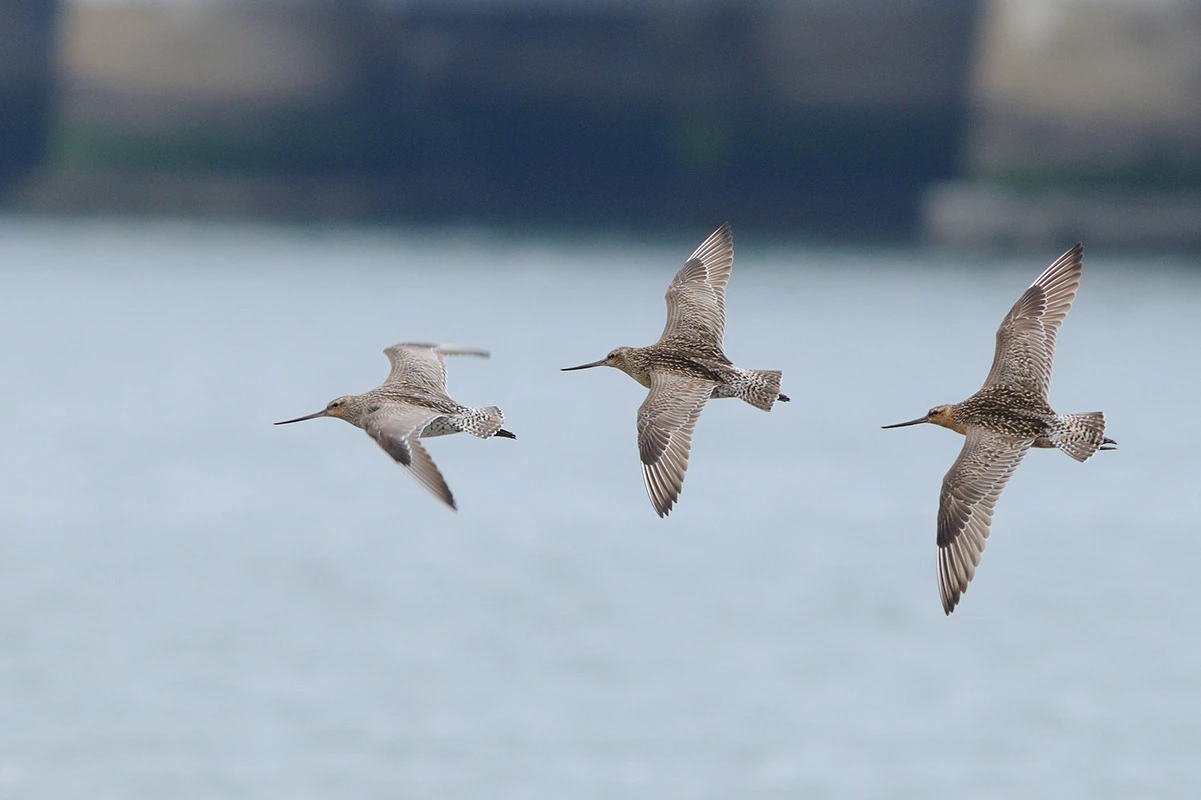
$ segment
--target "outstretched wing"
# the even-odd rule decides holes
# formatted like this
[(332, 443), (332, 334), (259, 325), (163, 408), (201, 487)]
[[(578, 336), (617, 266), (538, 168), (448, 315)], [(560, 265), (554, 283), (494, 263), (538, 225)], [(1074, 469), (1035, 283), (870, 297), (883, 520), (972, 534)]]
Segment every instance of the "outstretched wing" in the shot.
[(733, 257), (731, 232), (728, 224), (723, 224), (700, 245), (674, 277), (666, 292), (667, 320), (659, 344), (685, 343), (692, 347), (699, 343), (721, 350), (725, 319), (725, 291), (731, 272)]
[(1005, 317), (996, 334), (996, 350), (992, 366), (984, 386), (1016, 384), (1032, 389), (1045, 399), (1049, 389), (1057, 332), (1070, 307), (1079, 286), (1081, 276), (1083, 247), (1078, 243), (1048, 267), (1023, 294)]
[(963, 449), (943, 480), (937, 524), (938, 568), (938, 583), (944, 611), (950, 614), (973, 578), (988, 538), (994, 506), (1003, 489), (1032, 443), (1030, 439), (1019, 439), (1001, 435), (974, 426), (968, 428)]
[(638, 442), (645, 484), (652, 504), (660, 517), (667, 516), (679, 495), (687, 468), (693, 428), (715, 384), (711, 381), (653, 371), (648, 396), (640, 407), (637, 416)]
[(458, 509), (453, 496), (445, 480), (430, 456), (420, 443), (419, 438), (426, 425), (440, 415), (427, 409), (398, 404), (386, 404), (363, 418), (363, 428), (381, 447), (410, 473), (419, 483), (453, 509)]
[(482, 350), (465, 348), (442, 344), (412, 343), (404, 343), (390, 346), (383, 351), (390, 361), (391, 370), (385, 383), (399, 383), (432, 394), (445, 396), (446, 372), (444, 357), (448, 355), (468, 355), (488, 358), (489, 352)]

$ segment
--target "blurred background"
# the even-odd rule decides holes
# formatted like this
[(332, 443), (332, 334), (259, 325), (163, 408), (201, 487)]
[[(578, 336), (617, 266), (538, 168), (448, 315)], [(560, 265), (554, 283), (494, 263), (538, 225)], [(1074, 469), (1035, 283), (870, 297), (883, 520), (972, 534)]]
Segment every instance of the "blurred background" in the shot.
[(1184, 0), (819, 0), (804, 2), (500, 0), (9, 0), (0, 11), (0, 195), (10, 208), (48, 212), (139, 213), (396, 222), (485, 222), (503, 225), (680, 226), (699, 218), (726, 218), (785, 235), (914, 239), (974, 245), (1040, 245), (1070, 237), (1134, 247), (1196, 247), (1201, 202), (1201, 4)]
[[(1019, 798), (1192, 800), (1201, 795), (1201, 607), (1193, 591), (1201, 555), (1201, 414), (1201, 2), (1181, 0), (419, 1), (0, 0), (0, 371), (8, 391), (0, 452), (0, 798), (329, 798), (548, 800), (703, 798)], [(1084, 283), (1059, 337), (1051, 404), (1061, 412), (1103, 411), (1118, 448), (1079, 465), (1059, 452), (1031, 452), (998, 503), (988, 550), (962, 605), (947, 619), (937, 599), (934, 536), (940, 482), (963, 441), (942, 428), (878, 429), (973, 393), (991, 364), (995, 326), (1036, 274), (1079, 239), (1086, 244)], [(736, 364), (782, 370), (791, 401), (765, 414), (737, 401), (711, 402), (699, 421), (681, 503), (660, 521), (644, 495), (634, 434), (643, 388), (616, 371), (558, 372), (660, 334), (665, 286), (690, 252), (726, 220), (737, 243), (724, 346)], [(463, 403), (501, 406), (515, 441), (442, 436), (427, 445), (460, 503), (457, 515), (427, 495), (362, 433), (334, 419), (272, 427), (384, 378), (386, 344), (437, 340), (491, 349), (491, 360), (453, 359), (448, 390)]]

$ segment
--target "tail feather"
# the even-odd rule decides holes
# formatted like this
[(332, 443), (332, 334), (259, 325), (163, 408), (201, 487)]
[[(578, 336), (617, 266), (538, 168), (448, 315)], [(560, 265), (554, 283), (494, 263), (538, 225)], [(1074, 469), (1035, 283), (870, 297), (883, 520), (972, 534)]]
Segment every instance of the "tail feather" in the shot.
[(1053, 445), (1078, 461), (1084, 462), (1100, 449), (1105, 450), (1114, 450), (1117, 442), (1104, 436), (1105, 426), (1103, 412), (1088, 412), (1077, 414), (1064, 414), (1058, 415), (1054, 429), (1049, 437)]
[(501, 432), (504, 421), (503, 412), (497, 406), (488, 407), (471, 408), (461, 416), (462, 430), (480, 438), (489, 438)]
[(743, 370), (744, 383), (738, 396), (748, 403), (765, 411), (770, 411), (777, 400), (785, 401), (789, 399), (780, 393), (780, 388), (782, 373), (777, 370), (748, 370)]

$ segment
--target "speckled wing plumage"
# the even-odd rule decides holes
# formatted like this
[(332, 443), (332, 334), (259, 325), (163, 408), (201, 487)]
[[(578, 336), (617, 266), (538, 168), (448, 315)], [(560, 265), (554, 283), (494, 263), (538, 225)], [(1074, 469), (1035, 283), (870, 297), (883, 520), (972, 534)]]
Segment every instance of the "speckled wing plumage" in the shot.
[(643, 468), (644, 481), (652, 504), (660, 517), (666, 517), (679, 496), (687, 467), (693, 430), (697, 420), (716, 383), (704, 379), (653, 371), (648, 396), (638, 410), (637, 421), (639, 450)]
[(1048, 267), (1023, 294), (1005, 317), (998, 330), (994, 361), (984, 386), (1019, 384), (1034, 391), (1045, 399), (1049, 390), (1057, 331), (1070, 308), (1080, 283), (1083, 247), (1078, 243)]
[(732, 235), (728, 224), (723, 224), (700, 245), (674, 277), (666, 292), (667, 322), (658, 344), (694, 349), (699, 348), (721, 352), (725, 320), (725, 290), (730, 276), (733, 260)]
[(457, 508), (454, 498), (445, 480), (430, 456), (420, 443), (419, 438), (426, 426), (442, 414), (433, 410), (397, 403), (383, 404), (379, 409), (366, 415), (363, 420), (363, 428), (381, 447), (410, 473), (419, 483), (453, 509)]
[(391, 363), (391, 370), (384, 384), (399, 384), (433, 395), (446, 396), (446, 369), (444, 357), (448, 355), (468, 355), (487, 358), (489, 355), (487, 351), (457, 347), (452, 345), (417, 343), (404, 343), (390, 346), (383, 351)]
[(979, 563), (989, 532), (994, 506), (999, 496), (1033, 441), (1004, 435), (971, 425), (967, 430), (964, 447), (943, 480), (937, 524), (938, 566), (938, 583), (944, 611), (949, 615), (967, 588)]

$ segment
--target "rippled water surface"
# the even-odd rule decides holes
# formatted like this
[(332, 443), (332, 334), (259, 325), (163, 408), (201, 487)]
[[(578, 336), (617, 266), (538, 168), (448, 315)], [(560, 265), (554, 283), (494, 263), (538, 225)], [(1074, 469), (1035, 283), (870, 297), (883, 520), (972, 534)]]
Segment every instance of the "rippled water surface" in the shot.
[[(1061, 333), (1051, 401), (1059, 411), (1104, 410), (1120, 449), (1079, 465), (1059, 452), (1031, 452), (1000, 501), (985, 561), (958, 611), (944, 618), (935, 585), (934, 523), (939, 483), (962, 440), (936, 427), (879, 430), (976, 390), (991, 362), (994, 328), (1021, 291), (1057, 253), (1004, 257), (788, 246), (738, 235), (725, 349), (741, 365), (782, 369), (792, 402), (765, 414), (737, 401), (712, 402), (699, 423), (682, 501), (667, 521), (655, 517), (640, 482), (633, 417), (645, 391), (616, 370), (556, 371), (659, 336), (666, 282), (708, 230), (669, 239), (523, 237), (468, 231), (398, 233), (15, 219), (0, 220), (5, 417), (0, 476), (0, 797), (27, 798), (915, 798), (1195, 798), (1201, 790), (1201, 615), (1199, 605), (1201, 263), (1087, 252), (1083, 288)], [(440, 506), (359, 431), (332, 419), (275, 429), (269, 423), (318, 410), (333, 396), (372, 388), (387, 372), (382, 346), (412, 339), (489, 347), (493, 359), (452, 361), (449, 390), (462, 402), (501, 405), (517, 441), (438, 438), (428, 445), (460, 502), (457, 515)]]

